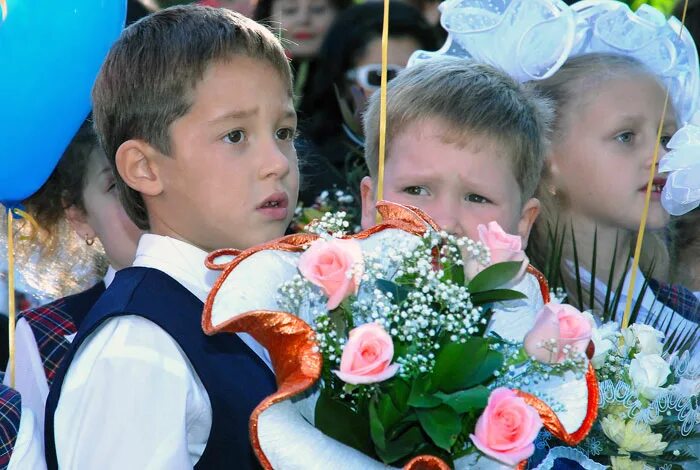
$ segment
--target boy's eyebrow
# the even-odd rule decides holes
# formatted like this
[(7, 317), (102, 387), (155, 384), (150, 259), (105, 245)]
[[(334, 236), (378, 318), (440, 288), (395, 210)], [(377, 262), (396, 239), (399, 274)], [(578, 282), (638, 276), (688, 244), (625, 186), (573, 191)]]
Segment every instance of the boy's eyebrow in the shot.
[(213, 123), (230, 119), (240, 119), (256, 115), (259, 111), (258, 107), (253, 108), (245, 110), (237, 110), (228, 112), (209, 121), (211, 123)]
[[(226, 120), (233, 119), (241, 119), (249, 117), (256, 115), (259, 111), (258, 107), (246, 110), (238, 110), (226, 113), (213, 119), (208, 122), (214, 123)], [(296, 118), (297, 114), (294, 108), (288, 108), (284, 113), (284, 118)]]

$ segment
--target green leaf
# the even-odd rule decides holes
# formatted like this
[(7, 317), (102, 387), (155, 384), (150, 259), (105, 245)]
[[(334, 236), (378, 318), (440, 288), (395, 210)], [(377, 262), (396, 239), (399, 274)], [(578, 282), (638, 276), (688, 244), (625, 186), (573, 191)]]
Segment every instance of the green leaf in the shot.
[(471, 300), (474, 305), (482, 305), (487, 303), (512, 300), (527, 299), (527, 297), (524, 293), (509, 289), (492, 289), (494, 290), (489, 290), (471, 294)]
[(512, 280), (518, 273), (522, 266), (522, 262), (517, 262), (505, 262), (493, 264), (482, 271), (472, 279), (468, 286), (470, 293), (474, 293), (497, 289), (503, 286)]
[(392, 400), (394, 405), (399, 412), (405, 414), (409, 407), (408, 402), (411, 389), (407, 382), (400, 378), (396, 378), (392, 382), (387, 391)]
[(372, 440), (378, 449), (385, 449), (386, 445), (385, 434), (385, 429), (379, 417), (375, 400), (372, 400), (369, 405), (369, 409), (370, 431)]
[(490, 391), (485, 387), (480, 385), (467, 390), (456, 392), (452, 394), (446, 394), (439, 392), (435, 394), (438, 397), (448, 406), (458, 413), (462, 414), (474, 410), (480, 410), (486, 407)]
[(368, 455), (374, 455), (374, 448), (370, 434), (370, 427), (367, 418), (357, 413), (344, 403), (332, 398), (326, 393), (321, 393), (317, 402), (315, 410), (315, 426), (325, 434), (336, 440), (356, 449)]
[(442, 347), (437, 357), (432, 376), (432, 384), (434, 388), (450, 393), (466, 389), (479, 384), (492, 377), (494, 371), (503, 365), (503, 357), (500, 353), (490, 350), (486, 339), (478, 337), (469, 338), (465, 343), (450, 343)]
[(437, 406), (441, 404), (441, 400), (432, 394), (430, 378), (428, 375), (422, 375), (417, 378), (413, 382), (408, 400), (408, 405), (418, 408), (429, 408)]
[(462, 427), (459, 415), (451, 408), (446, 405), (442, 405), (431, 409), (417, 409), (416, 413), (423, 429), (438, 447), (449, 451), (456, 441), (460, 433)]
[(418, 426), (413, 426), (392, 441), (387, 441), (384, 449), (377, 449), (377, 453), (384, 463), (390, 464), (397, 461), (413, 453), (414, 451), (424, 440), (423, 434)]
[(450, 279), (455, 283), (460, 286), (462, 286), (466, 284), (464, 269), (463, 265), (454, 264), (450, 267), (449, 271), (450, 275)]
[(377, 279), (375, 282), (375, 286), (381, 291), (386, 294), (392, 294), (394, 300), (396, 304), (400, 304), (402, 302), (408, 297), (409, 291), (407, 288), (390, 281), (382, 279)]
[(385, 430), (389, 430), (399, 422), (404, 415), (396, 408), (390, 395), (384, 393), (379, 400), (377, 408), (377, 414)]

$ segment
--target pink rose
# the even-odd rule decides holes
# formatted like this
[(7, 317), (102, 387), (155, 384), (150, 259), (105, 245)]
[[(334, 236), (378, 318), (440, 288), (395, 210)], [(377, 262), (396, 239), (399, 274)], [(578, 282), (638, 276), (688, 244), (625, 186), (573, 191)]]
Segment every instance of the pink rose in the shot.
[(369, 323), (360, 326), (350, 331), (348, 340), (344, 347), (339, 371), (332, 371), (343, 381), (350, 384), (366, 384), (380, 382), (392, 377), (398, 372), (399, 364), (390, 365), (394, 352), (392, 339), (382, 326), (376, 323)]
[[(522, 261), (522, 267), (510, 284), (514, 284), (521, 280), (529, 264), (529, 260), (525, 254), (522, 245), (522, 238), (518, 235), (511, 235), (506, 233), (497, 222), (493, 221), (487, 225), (479, 224), (477, 228), (480, 240), (489, 250), (491, 265), (498, 263), (512, 261)], [(465, 269), (467, 277), (471, 279), (488, 266), (482, 265), (472, 258), (465, 261)]]
[(327, 308), (332, 310), (338, 307), (343, 300), (351, 294), (356, 294), (359, 286), (364, 268), (362, 252), (358, 241), (351, 239), (334, 239), (328, 241), (323, 239), (316, 240), (300, 257), (298, 267), (301, 274), (312, 283), (320, 287), (328, 297)]
[(535, 409), (528, 404), (512, 390), (502, 387), (493, 390), (489, 397), (487, 406), (477, 421), (474, 434), (470, 435), (471, 440), (480, 451), (493, 458), (508, 465), (513, 466), (530, 457), (534, 452), (534, 441), (542, 426), (541, 418)]
[(574, 307), (566, 304), (549, 303), (544, 306), (538, 315), (535, 324), (524, 338), (524, 347), (527, 353), (542, 362), (549, 363), (561, 362), (566, 358), (565, 346), (569, 346), (570, 350), (585, 353), (592, 336), (592, 326), (587, 316)]

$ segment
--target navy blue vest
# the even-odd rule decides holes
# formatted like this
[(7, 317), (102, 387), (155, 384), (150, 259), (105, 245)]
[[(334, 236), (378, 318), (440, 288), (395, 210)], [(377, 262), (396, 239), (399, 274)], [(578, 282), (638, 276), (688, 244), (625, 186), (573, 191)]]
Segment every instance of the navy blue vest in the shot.
[(163, 329), (176, 341), (187, 356), (206, 390), (212, 407), (212, 426), (205, 450), (194, 469), (218, 469), (233, 466), (241, 469), (260, 468), (249, 441), (249, 419), (254, 408), (266, 397), (276, 391), (274, 375), (259, 357), (235, 334), (204, 335), (201, 326), (203, 303), (174, 279), (156, 269), (133, 267), (118, 272), (113, 282), (85, 318), (74, 341), (55, 378), (47, 401), (45, 435), (46, 453), (49, 469), (57, 469), (54, 435), (54, 416), (66, 372), (82, 342), (107, 319), (125, 315), (138, 315), (151, 321)]

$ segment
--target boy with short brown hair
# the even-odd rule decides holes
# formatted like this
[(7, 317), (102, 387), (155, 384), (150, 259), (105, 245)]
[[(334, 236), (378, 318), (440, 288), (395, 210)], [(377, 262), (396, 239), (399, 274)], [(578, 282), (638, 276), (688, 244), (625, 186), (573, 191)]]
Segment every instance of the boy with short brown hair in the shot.
[(290, 69), (279, 41), (264, 27), (232, 11), (196, 6), (181, 6), (160, 11), (130, 26), (114, 45), (101, 70), (93, 91), (96, 129), (114, 170), (126, 211), (138, 226), (151, 231), (141, 238), (133, 267), (118, 272), (112, 284), (86, 317), (57, 376), (47, 404), (47, 456), (50, 468), (92, 469), (161, 468), (223, 468), (234, 463), (239, 469), (258, 466), (249, 443), (248, 421), (253, 408), (276, 388), (266, 351), (248, 336), (224, 334), (208, 337), (201, 330), (201, 313), (214, 276), (203, 265), (208, 252), (220, 248), (244, 249), (283, 235), (297, 201), (298, 173), (293, 140), (296, 127)]

